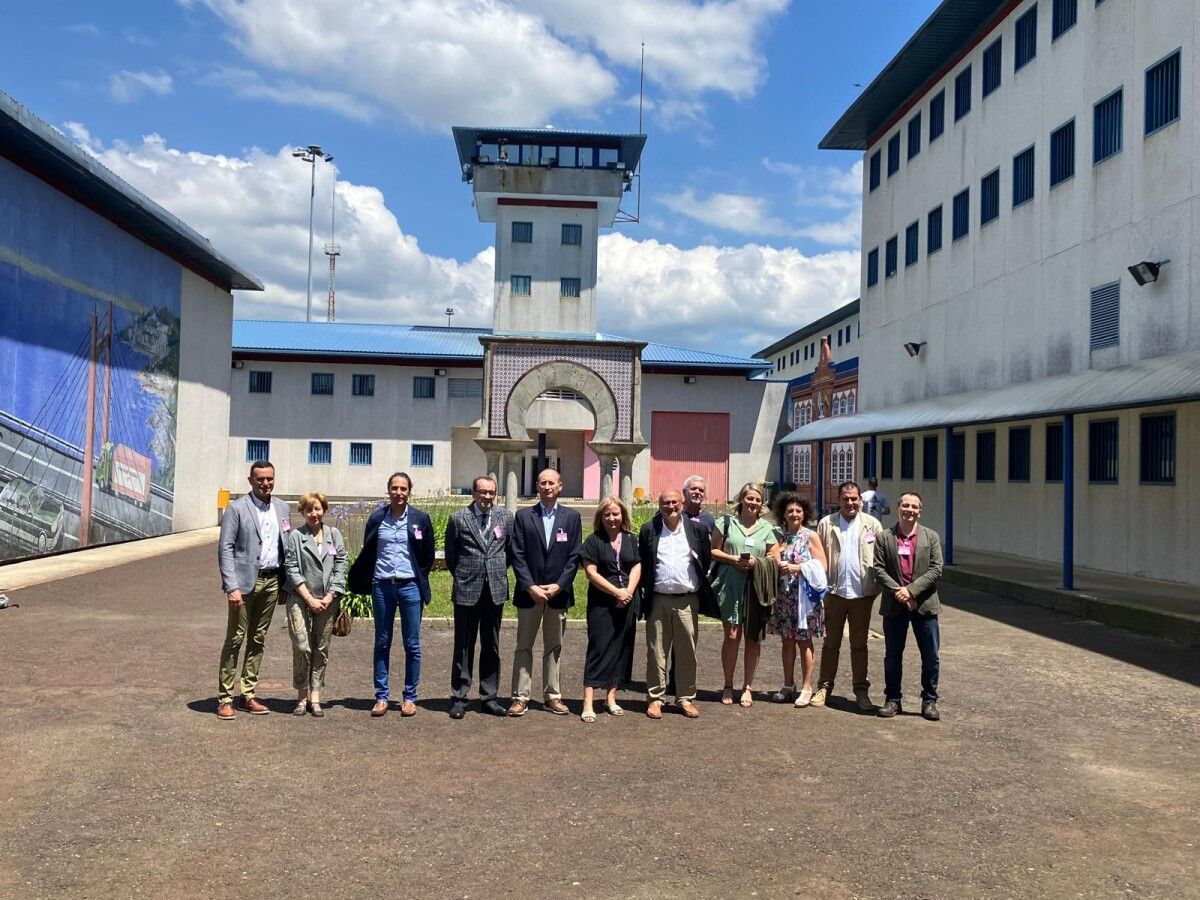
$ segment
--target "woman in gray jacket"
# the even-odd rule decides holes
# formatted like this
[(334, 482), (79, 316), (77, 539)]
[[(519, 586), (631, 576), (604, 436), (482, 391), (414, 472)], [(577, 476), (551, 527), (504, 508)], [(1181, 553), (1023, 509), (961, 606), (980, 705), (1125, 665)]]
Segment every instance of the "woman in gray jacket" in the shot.
[(347, 553), (342, 535), (337, 528), (322, 524), (329, 505), (326, 496), (316, 492), (309, 492), (300, 498), (298, 506), (305, 519), (305, 525), (290, 531), (286, 545), (284, 567), (288, 622), (293, 648), (293, 682), (299, 696), (293, 715), (301, 716), (308, 710), (316, 717), (324, 716), (319, 694), (323, 688), (333, 624), (338, 614), (340, 599), (345, 590), (347, 567)]

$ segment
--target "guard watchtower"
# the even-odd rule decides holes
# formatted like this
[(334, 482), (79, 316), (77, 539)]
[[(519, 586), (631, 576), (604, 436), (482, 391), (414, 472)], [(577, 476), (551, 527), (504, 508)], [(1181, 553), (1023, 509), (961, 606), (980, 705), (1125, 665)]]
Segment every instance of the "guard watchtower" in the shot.
[(647, 446), (641, 435), (641, 343), (597, 335), (596, 296), (598, 231), (618, 221), (622, 196), (630, 189), (646, 139), (645, 135), (512, 128), (459, 126), (453, 129), (463, 181), (472, 184), (477, 217), (496, 226), (493, 334), (479, 338), (484, 346), (484, 407), (477, 444), (484, 452), (489, 472), (499, 477), (509, 507), (514, 509), (521, 474), (531, 471), (525, 457), (534, 454), (534, 472), (556, 459), (543, 428), (532, 436), (525, 420), (532, 403), (549, 392), (569, 391), (593, 410), (594, 429), (586, 444), (599, 460), (603, 495), (611, 492), (617, 472), (623, 499), (632, 500), (632, 470), (635, 457)]

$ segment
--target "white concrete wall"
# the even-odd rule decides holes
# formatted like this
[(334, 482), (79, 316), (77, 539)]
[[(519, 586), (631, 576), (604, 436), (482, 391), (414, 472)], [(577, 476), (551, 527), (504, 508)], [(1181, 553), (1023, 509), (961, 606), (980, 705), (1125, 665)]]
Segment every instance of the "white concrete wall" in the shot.
[[(1200, 485), (1200, 403), (1075, 416), (1075, 559), (1078, 566), (1180, 582), (1200, 583), (1200, 562), (1193, 550), (1200, 533), (1188, 506)], [(1045, 424), (1059, 419), (1039, 419), (965, 429), (965, 479), (955, 483), (955, 546), (1058, 562), (1062, 559), (1063, 484), (1045, 481)], [(886, 436), (894, 442), (894, 477), (879, 481), (894, 510), (900, 493), (909, 488), (921, 492), (924, 507), (922, 522), (944, 533), (944, 483), (948, 454), (943, 432), (938, 430), (938, 480), (923, 480), (923, 436), (934, 432)], [(1140, 415), (1176, 411), (1176, 483), (1172, 485), (1140, 485)], [(1115, 418), (1119, 424), (1119, 475), (1117, 484), (1088, 484), (1088, 421)], [(1007, 481), (1009, 428), (1029, 425), (1031, 430), (1030, 481), (1018, 483)], [(976, 433), (989, 430), (996, 433), (995, 482), (976, 482)], [(900, 439), (916, 437), (915, 479), (900, 479)], [(894, 524), (895, 512), (885, 522)]]
[(232, 332), (233, 296), (188, 270), (182, 269), (180, 355), (176, 436), (176, 461), (172, 528), (177, 531), (209, 526), (217, 523), (217, 491), (223, 486), (227, 471), (228, 429), (230, 406), (230, 347)]
[[(827, 328), (789, 344), (766, 360), (774, 367), (773, 377), (795, 378), (812, 372), (819, 363), (821, 338), (831, 336), (832, 363), (837, 363), (860, 355), (862, 332), (860, 313), (838, 319)], [(839, 344), (838, 331), (843, 332), (848, 325), (850, 329), (849, 340), (845, 339)], [(806, 358), (804, 350), (811, 346), (811, 355)]]
[[(992, 387), (1200, 347), (1200, 322), (1193, 285), (1200, 266), (1200, 160), (1196, 109), (1200, 88), (1196, 35), (1200, 28), (1200, 4), (1188, 1), (1078, 3), (1078, 25), (1051, 42), (1051, 3), (1038, 4), (1038, 57), (1014, 74), (1014, 21), (1034, 4), (1023, 2), (867, 151), (864, 167), (862, 294), (861, 409), (874, 409), (928, 397)], [(1182, 47), (1181, 120), (1143, 138), (1145, 69)], [(1089, 352), (1089, 292), (1094, 286), (1121, 281), (1120, 346), (1112, 350)], [(1123, 152), (1092, 166), (1093, 104), (1124, 86)], [(1076, 176), (1049, 188), (1050, 133), (1074, 116), (1076, 128)], [(1034, 201), (1012, 209), (1012, 158), (1031, 144), (1036, 146)], [(997, 91), (981, 99), (982, 52), (998, 34), (1003, 36), (1002, 84)], [(1000, 216), (980, 227), (980, 178), (1000, 168)], [(972, 111), (954, 123), (954, 78), (969, 63), (973, 70)], [(1170, 258), (1159, 283), (1139, 288), (1125, 270), (1132, 262)], [(970, 189), (970, 234), (952, 242), (952, 197), (965, 187)], [(929, 96), (946, 89), (946, 132), (930, 146), (928, 139)], [(940, 204), (943, 208), (943, 248), (931, 257), (926, 252), (926, 214)], [(913, 220), (920, 222), (920, 256), (913, 267), (904, 266), (904, 229)], [(907, 160), (907, 121), (918, 108), (922, 115), (921, 155)], [(886, 175), (887, 139), (901, 131), (901, 168), (891, 179)], [(898, 275), (884, 279), (884, 244), (893, 234), (899, 237)], [(883, 151), (881, 187), (869, 192), (869, 158), (877, 148)], [(866, 287), (866, 254), (879, 247), (880, 282)], [(905, 341), (927, 341), (918, 359), (910, 359), (903, 349)]]

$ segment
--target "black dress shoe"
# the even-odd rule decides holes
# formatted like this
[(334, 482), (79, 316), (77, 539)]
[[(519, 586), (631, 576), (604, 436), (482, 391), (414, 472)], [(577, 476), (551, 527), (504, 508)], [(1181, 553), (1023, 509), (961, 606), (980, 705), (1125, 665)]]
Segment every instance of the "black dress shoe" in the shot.
[(890, 718), (895, 716), (902, 712), (902, 708), (900, 700), (888, 699), (882, 707), (878, 709), (877, 715), (880, 717)]
[(509, 713), (506, 707), (496, 700), (484, 702), (481, 706), (482, 712), (496, 716), (505, 716)]
[(449, 711), (449, 717), (452, 719), (459, 720), (464, 718), (467, 707), (465, 703), (456, 701), (451, 704)]
[(921, 713), (922, 717), (930, 721), (940, 721), (940, 715), (936, 701), (923, 701)]

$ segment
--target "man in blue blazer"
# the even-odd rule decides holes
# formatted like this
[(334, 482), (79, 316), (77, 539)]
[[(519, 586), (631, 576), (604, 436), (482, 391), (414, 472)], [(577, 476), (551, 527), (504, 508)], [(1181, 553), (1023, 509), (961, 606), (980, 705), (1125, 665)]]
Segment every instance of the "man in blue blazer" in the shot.
[(371, 595), (375, 630), (374, 662), (374, 686), (376, 701), (371, 711), (373, 717), (383, 716), (389, 709), (389, 677), (390, 655), (396, 612), (400, 612), (402, 636), (405, 650), (405, 681), (401, 715), (415, 715), (421, 664), (420, 630), (423, 608), (431, 598), (428, 576), (435, 556), (435, 538), (430, 517), (424, 512), (407, 504), (413, 483), (407, 473), (397, 472), (389, 478), (387, 486), (389, 502), (370, 515), (365, 527), (363, 546), (349, 573), (348, 584), (352, 592)]
[(512, 700), (507, 715), (521, 717), (527, 710), (532, 680), (533, 647), (539, 628), (542, 633), (543, 657), (542, 673), (545, 708), (559, 716), (570, 712), (560, 696), (559, 665), (562, 635), (568, 609), (574, 604), (573, 581), (578, 568), (582, 542), (582, 524), (578, 512), (558, 504), (557, 499), (562, 489), (561, 475), (553, 469), (546, 469), (537, 476), (539, 503), (516, 513), (511, 540), (516, 587), (514, 598), (518, 621), (512, 680)]

